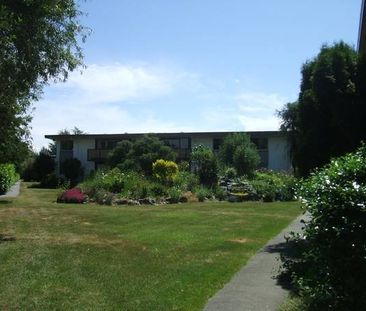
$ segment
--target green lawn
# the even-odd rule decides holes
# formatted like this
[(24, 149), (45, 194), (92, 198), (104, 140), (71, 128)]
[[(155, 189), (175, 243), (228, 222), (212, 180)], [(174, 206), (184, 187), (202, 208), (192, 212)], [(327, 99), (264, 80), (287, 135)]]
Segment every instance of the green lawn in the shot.
[(201, 310), (209, 298), (227, 282), (255, 252), (295, 218), (300, 212), (297, 202), (285, 203), (202, 203), (159, 206), (113, 207), (91, 205), (55, 204), (56, 191), (32, 188), (23, 185), (20, 197), (15, 199), (0, 199), (0, 233), (2, 237), (0, 244), (0, 310), (155, 310)]

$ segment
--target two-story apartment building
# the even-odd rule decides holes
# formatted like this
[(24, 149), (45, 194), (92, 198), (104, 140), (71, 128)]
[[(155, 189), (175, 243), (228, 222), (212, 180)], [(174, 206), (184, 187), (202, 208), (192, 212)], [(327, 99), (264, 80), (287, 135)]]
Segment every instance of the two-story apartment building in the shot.
[[(71, 158), (76, 158), (80, 160), (86, 174), (105, 165), (105, 162), (108, 154), (116, 145), (119, 141), (126, 140), (136, 140), (145, 134), (126, 134), (93, 134), (71, 135), (46, 135), (45, 137), (56, 142), (56, 162), (58, 171), (61, 163), (66, 159)], [(289, 154), (289, 147), (285, 135), (279, 131), (263, 131), (259, 132), (246, 132), (257, 146), (261, 159), (260, 167), (271, 169), (277, 171), (287, 171), (291, 170), (291, 164)], [(160, 133), (154, 134), (164, 141), (176, 151), (178, 156), (178, 160), (188, 160), (193, 147), (200, 145), (204, 145), (210, 148), (217, 153), (225, 136), (234, 132), (194, 132), (188, 133), (181, 132), (179, 133)]]

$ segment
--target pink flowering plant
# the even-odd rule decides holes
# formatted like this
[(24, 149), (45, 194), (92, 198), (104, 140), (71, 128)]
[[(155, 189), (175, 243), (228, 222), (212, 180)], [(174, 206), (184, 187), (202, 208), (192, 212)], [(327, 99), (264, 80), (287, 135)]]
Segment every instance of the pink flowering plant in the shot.
[(65, 191), (58, 197), (57, 202), (62, 203), (82, 203), (86, 202), (87, 198), (87, 197), (82, 191), (80, 188), (75, 187), (75, 188), (70, 189)]

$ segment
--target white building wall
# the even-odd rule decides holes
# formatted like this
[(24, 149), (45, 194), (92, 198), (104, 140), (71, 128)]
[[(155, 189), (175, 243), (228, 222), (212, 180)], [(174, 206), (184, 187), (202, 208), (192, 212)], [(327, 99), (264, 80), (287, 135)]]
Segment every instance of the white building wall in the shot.
[(289, 152), (289, 145), (286, 137), (280, 136), (273, 137), (268, 137), (268, 168), (275, 171), (289, 171), (292, 169), (290, 157)]
[(192, 137), (191, 144), (192, 149), (197, 146), (202, 145), (207, 147), (211, 149), (212, 151), (213, 147), (213, 138), (211, 137)]
[(83, 167), (85, 176), (87, 176), (91, 171), (95, 169), (95, 165), (93, 161), (88, 161), (87, 155), (88, 149), (95, 149), (95, 139), (81, 138), (74, 138), (73, 151), (73, 157), (79, 159)]

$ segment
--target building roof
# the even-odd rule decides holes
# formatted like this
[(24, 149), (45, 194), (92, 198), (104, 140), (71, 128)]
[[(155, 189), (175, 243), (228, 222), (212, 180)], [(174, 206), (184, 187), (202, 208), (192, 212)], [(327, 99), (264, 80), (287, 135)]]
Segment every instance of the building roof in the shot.
[[(118, 134), (93, 134), (59, 135), (45, 135), (45, 139), (46, 138), (54, 140), (58, 140), (74, 138), (87, 138), (96, 139), (101, 138), (116, 139), (131, 139), (141, 137), (149, 133), (120, 133)], [(162, 133), (150, 133), (156, 135), (161, 138), (186, 137), (202, 137), (209, 136), (217, 138), (221, 138), (229, 134), (241, 132), (239, 131), (228, 131), (226, 132), (184, 132)], [(251, 136), (259, 137), (278, 136), (282, 136), (284, 132), (278, 131), (244, 131)]]

